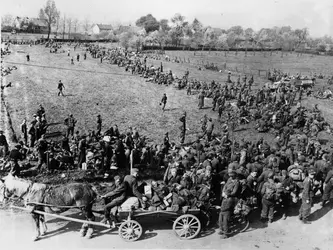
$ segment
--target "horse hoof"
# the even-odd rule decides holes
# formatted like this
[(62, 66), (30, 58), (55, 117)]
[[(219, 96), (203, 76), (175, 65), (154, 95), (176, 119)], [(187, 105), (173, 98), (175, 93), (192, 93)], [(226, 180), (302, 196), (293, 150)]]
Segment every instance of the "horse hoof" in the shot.
[(86, 235), (86, 230), (80, 230), (80, 234), (82, 238), (83, 237)]
[(91, 239), (93, 236), (93, 230), (92, 229), (88, 229), (86, 236), (87, 239)]
[(39, 236), (37, 236), (32, 240), (35, 242), (39, 240), (40, 239)]

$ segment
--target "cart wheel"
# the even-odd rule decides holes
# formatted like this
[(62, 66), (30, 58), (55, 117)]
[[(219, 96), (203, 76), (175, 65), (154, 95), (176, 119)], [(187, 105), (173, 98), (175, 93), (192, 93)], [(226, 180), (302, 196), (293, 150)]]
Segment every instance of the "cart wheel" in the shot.
[(184, 240), (191, 239), (195, 238), (199, 233), (201, 229), (201, 224), (199, 219), (195, 216), (191, 214), (184, 214), (186, 215), (182, 215), (176, 219), (173, 225), (173, 230), (177, 236), (179, 238)]
[(127, 220), (120, 225), (118, 232), (119, 236), (124, 240), (128, 242), (132, 242), (137, 240), (141, 237), (142, 233), (143, 232), (142, 227), (137, 221), (133, 220)]

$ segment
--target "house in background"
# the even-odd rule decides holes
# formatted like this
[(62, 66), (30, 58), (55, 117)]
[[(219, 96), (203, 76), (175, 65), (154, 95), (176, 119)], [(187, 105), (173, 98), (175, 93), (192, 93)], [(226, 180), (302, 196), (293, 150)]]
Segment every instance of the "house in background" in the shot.
[(48, 31), (48, 26), (46, 20), (37, 18), (21, 17), (16, 17), (14, 21), (14, 27), (18, 30), (20, 30), (35, 33), (47, 33)]
[(110, 32), (112, 29), (112, 25), (102, 24), (96, 24), (94, 25), (93, 25), (92, 29), (92, 33), (95, 34), (99, 34), (103, 32)]

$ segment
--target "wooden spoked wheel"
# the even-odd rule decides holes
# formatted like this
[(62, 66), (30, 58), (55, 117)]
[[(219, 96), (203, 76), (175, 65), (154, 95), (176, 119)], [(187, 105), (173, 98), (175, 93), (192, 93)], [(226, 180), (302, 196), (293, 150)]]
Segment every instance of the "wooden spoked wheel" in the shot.
[(186, 240), (195, 238), (200, 232), (201, 228), (201, 224), (199, 219), (195, 216), (191, 214), (184, 214), (186, 215), (182, 215), (175, 220), (173, 226), (173, 230), (178, 238), (183, 239), (181, 240)]
[(132, 242), (137, 240), (141, 237), (142, 233), (143, 232), (142, 227), (137, 221), (133, 220), (127, 220), (120, 225), (118, 232), (119, 236), (124, 240), (128, 242)]

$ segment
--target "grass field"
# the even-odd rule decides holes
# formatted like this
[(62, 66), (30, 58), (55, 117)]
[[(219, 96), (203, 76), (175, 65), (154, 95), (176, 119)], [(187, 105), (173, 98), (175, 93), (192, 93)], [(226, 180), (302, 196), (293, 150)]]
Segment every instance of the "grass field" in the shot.
[[(70, 59), (65, 53), (51, 54), (48, 49), (40, 46), (13, 45), (12, 49), (13, 53), (4, 59), (5, 66), (17, 65), (18, 69), (4, 79), (4, 84), (12, 82), (13, 87), (4, 89), (4, 94), (13, 124), (14, 131), (18, 136), (21, 121), (25, 118), (31, 119), (40, 103), (45, 107), (48, 123), (62, 122), (70, 112), (78, 119), (77, 129), (82, 132), (96, 129), (97, 114), (101, 114), (103, 121), (103, 132), (112, 125), (117, 124), (122, 133), (130, 126), (136, 127), (140, 133), (155, 143), (161, 142), (165, 132), (169, 132), (171, 141), (178, 141), (180, 123), (179, 119), (184, 110), (188, 113), (188, 129), (186, 142), (193, 141), (201, 130), (200, 119), (207, 113), (209, 117), (217, 118), (217, 112), (211, 111), (211, 99), (206, 99), (205, 109), (197, 110), (197, 96), (187, 96), (184, 90), (176, 90), (171, 86), (167, 87), (145, 82), (145, 80), (137, 75), (133, 75), (116, 66), (104, 63), (100, 65), (99, 60), (92, 59), (89, 54), (86, 61), (75, 62), (75, 66), (70, 64)], [(246, 57), (240, 52), (237, 56), (229, 53), (226, 58), (223, 52), (196, 52), (201, 55), (194, 56), (192, 52), (176, 51), (178, 52), (167, 52), (171, 57), (176, 56), (190, 58), (191, 63), (174, 63), (162, 61), (165, 71), (170, 69), (177, 75), (182, 76), (186, 70), (190, 69), (190, 77), (201, 80), (225, 82), (227, 74), (208, 70), (200, 71), (196, 68), (195, 60), (205, 57), (205, 61), (221, 64), (226, 63), (242, 69), (244, 65), (252, 70), (270, 68), (269, 62), (277, 68), (291, 72), (303, 72), (307, 70), (318, 73), (333, 72), (331, 61), (331, 57), (303, 55), (299, 57), (295, 54), (290, 54), (281, 58), (280, 52), (271, 56), (258, 53), (254, 56), (250, 55)], [(237, 137), (252, 140), (261, 136), (253, 128), (253, 124), (245, 126), (237, 133)], [(329, 121), (333, 122), (330, 101), (314, 100), (309, 99), (304, 104), (311, 106), (314, 102), (318, 103), (328, 117)], [(164, 92), (168, 95), (168, 101), (165, 113), (160, 110), (159, 102)], [(57, 84), (61, 79), (65, 86), (65, 97), (57, 97)], [(256, 87), (268, 81), (254, 74)], [(65, 127), (60, 125), (50, 127), (50, 132), (64, 131)], [(26, 62), (25, 53), (30, 53), (31, 62)], [(147, 60), (151, 64), (159, 65), (161, 61)], [(319, 82), (319, 86), (324, 85), (324, 81)], [(217, 132), (220, 124), (216, 123)], [(75, 51), (75, 55), (83, 51)], [(268, 139), (271, 135), (263, 135)]]

